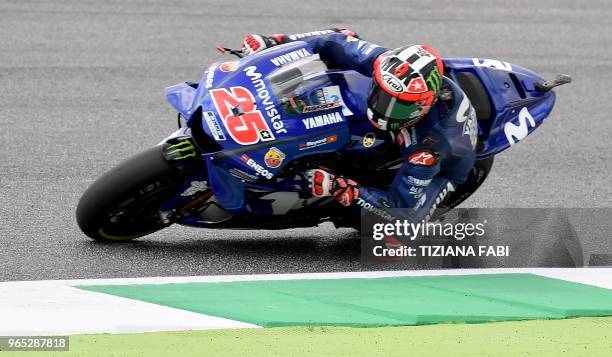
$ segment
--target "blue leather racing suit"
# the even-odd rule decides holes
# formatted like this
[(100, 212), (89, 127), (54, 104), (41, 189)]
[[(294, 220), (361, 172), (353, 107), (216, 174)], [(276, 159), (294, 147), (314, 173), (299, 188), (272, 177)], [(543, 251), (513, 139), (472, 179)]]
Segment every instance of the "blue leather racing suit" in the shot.
[[(356, 206), (375, 212), (383, 212), (388, 208), (412, 208), (409, 219), (416, 221), (428, 218), (431, 211), (450, 193), (467, 180), (475, 161), (475, 154), (478, 131), (475, 112), (467, 97), (456, 83), (444, 76), (442, 89), (438, 99), (425, 118), (412, 128), (390, 133), (406, 159), (398, 170), (391, 184), (386, 191), (360, 186)], [(303, 34), (285, 36), (278, 42), (305, 41), (330, 67), (344, 70), (353, 70), (372, 78), (374, 60), (388, 49), (333, 30), (326, 30)]]

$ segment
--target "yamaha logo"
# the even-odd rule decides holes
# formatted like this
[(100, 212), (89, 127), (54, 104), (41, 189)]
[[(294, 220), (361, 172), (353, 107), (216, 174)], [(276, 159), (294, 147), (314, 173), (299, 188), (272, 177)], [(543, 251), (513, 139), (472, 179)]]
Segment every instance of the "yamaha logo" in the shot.
[(389, 74), (384, 74), (382, 77), (382, 81), (386, 84), (388, 89), (392, 90), (394, 92), (398, 92), (398, 93), (403, 91), (403, 87), (400, 81), (395, 77)]

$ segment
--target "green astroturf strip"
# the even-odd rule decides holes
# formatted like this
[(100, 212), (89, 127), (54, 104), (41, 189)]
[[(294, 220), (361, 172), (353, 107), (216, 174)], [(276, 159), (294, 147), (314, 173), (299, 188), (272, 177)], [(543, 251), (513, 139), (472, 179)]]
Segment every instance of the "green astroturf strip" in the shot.
[(516, 356), (556, 357), (563, 356), (609, 356), (612, 349), (612, 318), (576, 318), (578, 319), (522, 321), (480, 324), (442, 324), (423, 326), (364, 328), (332, 327), (286, 327), (280, 328), (192, 331), (110, 335), (78, 335), (70, 337), (70, 352), (43, 353), (35, 352), (0, 352), (0, 356), (32, 357), (45, 356), (71, 357), (76, 356), (111, 356), (115, 357), (148, 356), (215, 357), (234, 356), (265, 357), (274, 356), (332, 356), (336, 357), (351, 356), (383, 356), (387, 357), (426, 356), (493, 356), (497, 357)]
[(528, 274), (488, 274), (484, 275), (401, 277), (388, 278), (263, 281), (244, 281), (213, 283), (196, 283), (78, 286), (82, 289), (115, 295), (191, 311), (255, 324), (267, 327), (294, 326), (317, 326), (326, 325), (364, 327), (430, 324), (449, 322), (461, 322), (472, 323), (534, 319), (553, 319), (582, 316), (612, 316), (612, 290)]

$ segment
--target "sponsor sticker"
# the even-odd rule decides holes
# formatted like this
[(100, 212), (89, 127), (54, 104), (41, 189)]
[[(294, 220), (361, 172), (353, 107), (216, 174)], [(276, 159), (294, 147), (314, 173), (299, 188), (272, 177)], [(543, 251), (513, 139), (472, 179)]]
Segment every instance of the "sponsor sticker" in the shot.
[(267, 179), (272, 179), (273, 175), (273, 174), (266, 169), (261, 165), (251, 158), (246, 154), (242, 154), (240, 158), (242, 161), (246, 163), (246, 165), (253, 169), (257, 175), (261, 176)]
[(477, 144), (478, 136), (478, 128), (476, 115), (475, 110), (470, 104), (468, 115), (467, 114), (468, 118), (465, 122), (463, 128), (463, 135), (468, 135), (470, 139), (470, 142), (473, 148), (475, 148)]
[(318, 128), (343, 122), (344, 120), (342, 116), (337, 112), (333, 112), (335, 113), (324, 114), (308, 118), (302, 119), (303, 125), (304, 123), (305, 128), (309, 130)]
[(210, 89), (213, 85), (214, 77), (217, 66), (217, 63), (214, 63), (210, 65), (205, 74), (205, 88)]
[(287, 134), (287, 131), (285, 127), (280, 114), (276, 106), (273, 102), (270, 91), (264, 82), (262, 74), (258, 72), (256, 66), (249, 66), (243, 70), (250, 80), (256, 91), (256, 95), (260, 100), (262, 107), (264, 113), (272, 124), (272, 126), (276, 134)]
[(392, 75), (386, 73), (382, 75), (382, 80), (384, 84), (386, 84), (387, 88), (392, 91), (398, 93), (399, 93), (403, 92), (404, 88), (399, 79)]
[(426, 80), (427, 84), (428, 84), (430, 89), (434, 89), (436, 90), (440, 88), (441, 80), (441, 75), (437, 66), (432, 69)]
[(394, 217), (383, 209), (376, 207), (370, 203), (361, 198), (358, 198), (357, 203), (357, 205), (364, 209), (368, 210), (370, 212), (377, 215), (383, 219), (389, 221), (393, 220), (395, 218)]
[(185, 197), (194, 195), (195, 193), (200, 192), (206, 191), (208, 188), (208, 186), (206, 181), (192, 181), (190, 185), (182, 194), (180, 195)]
[(315, 105), (304, 106), (302, 113), (308, 113), (327, 110), (339, 107), (341, 106), (341, 102), (339, 101), (335, 101), (335, 102), (319, 104)]
[(515, 144), (519, 141), (525, 138), (529, 133), (529, 128), (533, 128), (537, 125), (533, 117), (530, 113), (527, 107), (523, 107), (520, 111), (518, 117), (518, 125), (511, 122), (507, 122), (504, 126), (504, 132), (508, 141), (511, 146)]
[(271, 59), (270, 61), (277, 67), (312, 55), (312, 53), (306, 48), (302, 48), (297, 50), (292, 51)]
[(270, 131), (266, 129), (262, 129), (259, 133), (259, 135), (261, 139), (261, 141), (269, 141), (274, 139), (274, 137)]
[(340, 87), (336, 85), (337, 86), (330, 86), (321, 88), (316, 91), (316, 95), (319, 103), (330, 103), (334, 102), (339, 101), (342, 106), (342, 114), (345, 116), (349, 116), (353, 115), (352, 111), (347, 107), (345, 103), (341, 94)]
[(413, 185), (423, 187), (428, 186), (431, 182), (433, 180), (429, 179), (424, 179), (426, 180), (416, 178), (412, 176), (407, 176), (407, 181)]
[(293, 41), (308, 37), (322, 35), (330, 33), (333, 33), (334, 31), (330, 29), (326, 30), (316, 31), (310, 32), (297, 34), (289, 35), (289, 38)]
[(223, 72), (231, 72), (235, 71), (238, 67), (239, 66), (239, 62), (237, 61), (226, 61), (228, 62), (223, 62), (219, 67), (219, 69)]
[(219, 123), (216, 118), (215, 114), (212, 112), (208, 111), (203, 113), (203, 117), (211, 133), (216, 141), (222, 141), (226, 140), (225, 134), (223, 132)]
[(416, 198), (420, 198), (423, 193), (424, 187), (412, 186), (411, 186), (409, 190), (409, 194), (413, 195)]
[(486, 59), (472, 58), (473, 65), (479, 67), (487, 67), (505, 71), (512, 72), (512, 65), (507, 62), (500, 61), (491, 59)]
[(435, 165), (436, 161), (436, 159), (434, 155), (430, 152), (424, 151), (417, 151), (409, 156), (408, 158), (409, 162), (416, 165), (425, 166), (431, 166)]
[(278, 168), (282, 163), (286, 156), (282, 151), (274, 147), (273, 147), (268, 150), (264, 157), (264, 162), (268, 168)]
[(368, 133), (364, 136), (362, 141), (362, 145), (367, 148), (371, 147), (375, 144), (376, 140), (376, 137), (374, 133), (370, 132), (371, 133)]
[(331, 144), (337, 141), (337, 135), (333, 135), (319, 139), (298, 144), (298, 149), (301, 150), (305, 150), (329, 144)]
[(455, 191), (455, 188), (453, 184), (449, 181), (448, 180), (446, 187), (442, 189), (436, 198), (433, 205), (431, 207), (429, 212), (426, 216), (425, 221), (429, 221), (429, 220), (431, 216), (435, 211), (438, 206), (444, 200), (448, 194)]

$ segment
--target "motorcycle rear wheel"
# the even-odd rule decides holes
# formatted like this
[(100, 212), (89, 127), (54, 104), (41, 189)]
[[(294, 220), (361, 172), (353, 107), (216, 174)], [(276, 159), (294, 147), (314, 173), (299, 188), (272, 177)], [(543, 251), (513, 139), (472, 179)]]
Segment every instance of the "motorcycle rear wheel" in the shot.
[(164, 159), (161, 146), (157, 146), (132, 157), (107, 172), (95, 181), (83, 194), (76, 209), (76, 220), (81, 230), (89, 237), (95, 240), (107, 242), (127, 241), (150, 234), (169, 225), (161, 220), (158, 213), (160, 204), (180, 189), (184, 178), (180, 171)]
[(437, 207), (441, 208), (448, 208), (448, 209), (456, 207), (472, 195), (482, 184), (488, 176), (492, 168), (494, 161), (494, 156), (490, 156), (476, 161), (468, 179), (467, 182), (459, 186), (456, 191), (447, 196), (445, 200)]

